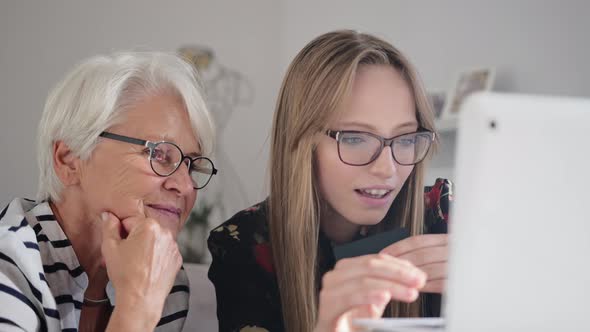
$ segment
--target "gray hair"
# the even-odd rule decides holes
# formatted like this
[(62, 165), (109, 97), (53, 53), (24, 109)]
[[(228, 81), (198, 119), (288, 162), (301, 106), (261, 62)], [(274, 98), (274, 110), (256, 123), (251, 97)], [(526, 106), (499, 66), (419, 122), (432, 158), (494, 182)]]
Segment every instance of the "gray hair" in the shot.
[(53, 154), (53, 143), (60, 140), (67, 144), (73, 153), (82, 159), (87, 159), (95, 148), (100, 133), (120, 121), (124, 112), (144, 97), (165, 92), (177, 94), (183, 101), (188, 113), (194, 133), (199, 142), (202, 155), (212, 154), (214, 142), (214, 129), (213, 120), (205, 104), (202, 85), (195, 69), (188, 63), (175, 54), (151, 52), (133, 52), (131, 53), (119, 53), (109, 56), (98, 56), (90, 58), (77, 66), (58, 84), (48, 96), (38, 130), (38, 143), (39, 188), (37, 195), (38, 201), (51, 200), (58, 201), (64, 187), (54, 171)]

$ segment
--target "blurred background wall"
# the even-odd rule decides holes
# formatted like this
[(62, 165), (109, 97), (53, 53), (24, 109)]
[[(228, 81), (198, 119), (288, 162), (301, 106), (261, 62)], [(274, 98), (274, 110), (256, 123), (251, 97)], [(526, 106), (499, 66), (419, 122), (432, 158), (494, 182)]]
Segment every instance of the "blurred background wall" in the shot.
[[(35, 150), (36, 127), (49, 89), (77, 62), (91, 55), (129, 49), (175, 51), (183, 45), (200, 45), (212, 49), (216, 63), (230, 72), (239, 74), (252, 92), (250, 101), (234, 105), (220, 135), (220, 143), (224, 164), (215, 164), (221, 169), (220, 178), (227, 174), (228, 166), (235, 171), (235, 176), (220, 182), (210, 190), (221, 195), (211, 195), (205, 189), (200, 197), (224, 200), (224, 210), (213, 215), (209, 226), (217, 224), (233, 213), (265, 197), (270, 125), (278, 89), (287, 66), (296, 53), (309, 41), (320, 34), (334, 29), (351, 28), (381, 36), (405, 52), (418, 68), (428, 91), (447, 91), (458, 70), (480, 66), (496, 67), (494, 90), (553, 95), (590, 96), (590, 45), (588, 41), (590, 2), (581, 0), (558, 1), (524, 0), (473, 1), (469, 0), (427, 1), (376, 0), (372, 1), (333, 0), (315, 1), (260, 0), (238, 1), (218, 0), (162, 1), (142, 0), (114, 1), (18, 1), (0, 0), (0, 152), (2, 163), (0, 170), (0, 205), (5, 205), (15, 196), (33, 197), (36, 191), (37, 173)], [(442, 135), (443, 147), (431, 165), (428, 182), (437, 177), (453, 177), (454, 142), (457, 130), (449, 130)]]

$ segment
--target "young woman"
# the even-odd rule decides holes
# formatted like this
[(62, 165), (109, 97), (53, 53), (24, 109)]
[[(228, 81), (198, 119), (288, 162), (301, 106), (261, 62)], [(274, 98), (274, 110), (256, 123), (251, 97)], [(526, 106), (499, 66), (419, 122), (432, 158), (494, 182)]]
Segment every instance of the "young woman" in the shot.
[[(239, 213), (211, 232), (209, 246), (213, 260), (208, 276), (216, 287), (220, 331), (280, 331), (354, 331), (353, 318), (374, 318), (383, 315), (398, 317), (438, 315), (446, 274), (447, 238), (445, 234), (422, 234), (427, 233), (446, 233), (450, 183), (444, 179), (423, 191), (424, 164), (436, 139), (432, 113), (417, 75), (409, 61), (393, 46), (373, 36), (350, 31), (337, 31), (322, 35), (311, 42), (296, 56), (289, 68), (281, 88), (274, 119), (270, 161), (270, 194), (267, 200)], [(378, 254), (360, 256), (335, 262), (333, 247), (387, 230), (404, 227), (410, 231), (411, 237), (391, 245)]]

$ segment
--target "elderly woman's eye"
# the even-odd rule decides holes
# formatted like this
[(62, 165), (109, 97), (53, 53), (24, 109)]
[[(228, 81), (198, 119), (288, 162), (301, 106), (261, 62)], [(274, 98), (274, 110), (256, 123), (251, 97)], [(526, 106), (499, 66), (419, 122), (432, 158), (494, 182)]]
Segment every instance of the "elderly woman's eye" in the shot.
[(157, 149), (155, 149), (152, 150), (151, 159), (159, 163), (167, 163), (169, 158), (167, 154), (164, 150), (155, 148)]

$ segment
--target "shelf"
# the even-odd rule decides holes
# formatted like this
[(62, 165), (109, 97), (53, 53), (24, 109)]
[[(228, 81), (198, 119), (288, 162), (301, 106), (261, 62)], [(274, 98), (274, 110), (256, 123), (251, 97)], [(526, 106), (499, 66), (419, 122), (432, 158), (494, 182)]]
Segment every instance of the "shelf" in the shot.
[(436, 119), (435, 121), (435, 125), (438, 132), (443, 133), (448, 133), (455, 132), (458, 128), (458, 123), (457, 119)]

